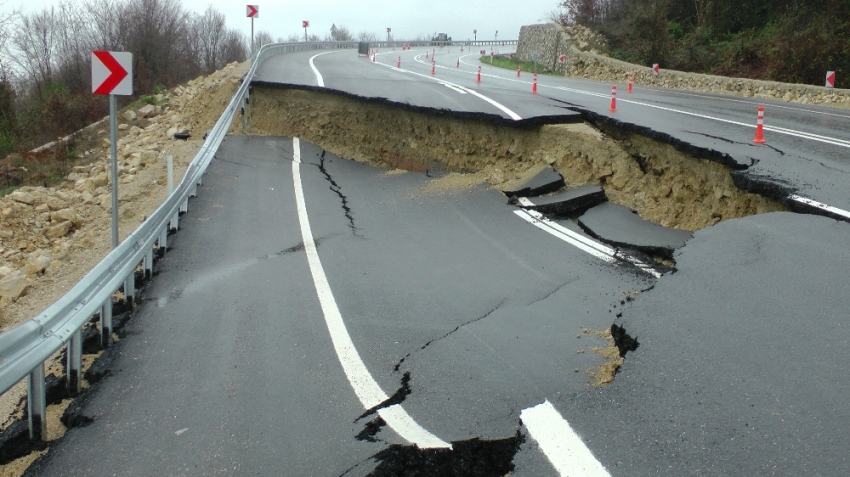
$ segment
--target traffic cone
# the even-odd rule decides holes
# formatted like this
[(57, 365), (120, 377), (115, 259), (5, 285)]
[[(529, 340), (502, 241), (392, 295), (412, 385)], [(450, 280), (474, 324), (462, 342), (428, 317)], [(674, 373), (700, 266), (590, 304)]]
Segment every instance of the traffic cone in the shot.
[(537, 94), (537, 73), (535, 72), (533, 76), (533, 79), (532, 94)]
[(633, 75), (631, 72), (629, 75), (628, 84), (627, 93), (632, 93), (633, 91)]
[(429, 57), (429, 53), (427, 51), (426, 53), (426, 59), (430, 58)]
[(521, 73), (521, 67), (518, 63), (517, 70), (517, 77), (520, 77)]
[(459, 68), (460, 64), (460, 62), (459, 57), (457, 61), (456, 67)]
[(477, 83), (481, 83), (481, 67), (479, 64), (478, 68), (477, 77)]
[(376, 57), (375, 53), (373, 53), (372, 58), (372, 62), (375, 63), (376, 61)]
[(435, 60), (432, 59), (432, 65), (431, 74), (434, 75), (435, 75), (436, 72), (435, 67)]
[(401, 58), (400, 56), (398, 57), (397, 68), (401, 69), (400, 68)]
[(610, 107), (610, 111), (615, 111), (617, 110), (616, 105), (616, 93), (617, 87), (616, 85), (612, 85), (612, 93)]
[(753, 142), (761, 144), (761, 143), (765, 143), (763, 132), (764, 114), (764, 108), (761, 104), (758, 108), (756, 135)]

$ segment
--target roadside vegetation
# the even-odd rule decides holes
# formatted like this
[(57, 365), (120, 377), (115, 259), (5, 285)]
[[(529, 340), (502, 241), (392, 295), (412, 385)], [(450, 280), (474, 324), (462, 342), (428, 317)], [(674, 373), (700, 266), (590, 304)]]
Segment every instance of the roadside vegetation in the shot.
[(488, 64), (499, 67), (513, 70), (515, 71), (519, 65), (519, 67), (522, 72), (527, 72), (531, 73), (536, 72), (540, 74), (558, 74), (538, 63), (536, 65), (534, 61), (521, 61), (516, 56), (512, 58), (506, 55), (490, 56), (486, 55), (480, 57), (481, 63)]
[[(235, 61), (242, 62), (251, 55), (251, 39), (236, 29), (227, 28), (224, 14), (210, 5), (202, 14), (186, 9), (180, 0), (99, 0), (63, 1), (29, 14), (13, 8), (12, 0), (0, 0), (0, 196), (7, 194), (20, 185), (51, 185), (63, 179), (76, 164), (96, 159), (84, 152), (102, 146), (100, 140), (92, 139), (93, 132), (59, 144), (50, 151), (34, 154), (29, 151), (80, 130), (104, 117), (108, 112), (108, 97), (91, 94), (90, 58), (93, 50), (126, 51), (133, 53), (134, 96), (117, 97), (119, 108), (138, 108), (145, 104), (161, 106), (167, 101), (161, 95), (169, 89), (195, 78), (212, 73)], [(334, 25), (324, 37), (313, 34), (307, 38), (311, 41), (334, 40), (344, 42), (356, 37), (345, 26)], [(266, 43), (304, 41), (304, 37), (297, 35), (275, 39), (268, 31), (257, 31), (254, 42), (257, 48)], [(362, 31), (356, 38), (365, 41), (375, 40), (375, 34)]]
[(826, 71), (836, 71), (836, 87), (850, 87), (850, 6), (850, 0), (765, 0), (745, 2), (734, 0), (562, 0), (549, 18), (564, 25), (580, 24), (604, 35), (608, 40), (607, 53), (612, 57), (643, 65), (658, 63), (664, 68), (701, 73), (818, 85), (824, 85)]

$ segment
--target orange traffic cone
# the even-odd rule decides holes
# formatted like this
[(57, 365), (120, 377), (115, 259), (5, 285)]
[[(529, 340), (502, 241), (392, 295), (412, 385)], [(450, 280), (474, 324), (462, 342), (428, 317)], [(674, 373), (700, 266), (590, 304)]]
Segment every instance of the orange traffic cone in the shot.
[(533, 79), (532, 94), (537, 94), (537, 73), (535, 72), (533, 76)]
[(432, 59), (432, 65), (431, 74), (434, 75), (435, 75), (436, 70), (435, 69), (435, 60)]
[(629, 75), (628, 84), (627, 93), (632, 93), (633, 91), (633, 75), (631, 72)]
[(617, 87), (616, 85), (612, 85), (612, 93), (610, 107), (610, 111), (615, 111), (617, 110), (616, 103), (616, 93)]
[(763, 132), (764, 114), (764, 108), (761, 104), (758, 108), (756, 135), (753, 142), (761, 144), (761, 143), (765, 143)]
[(400, 56), (398, 57), (397, 68), (401, 69), (400, 68), (401, 58)]
[(477, 79), (476, 78), (477, 83), (481, 83), (481, 66), (478, 66)]
[(518, 63), (517, 72), (517, 77), (520, 77), (521, 73), (521, 67)]

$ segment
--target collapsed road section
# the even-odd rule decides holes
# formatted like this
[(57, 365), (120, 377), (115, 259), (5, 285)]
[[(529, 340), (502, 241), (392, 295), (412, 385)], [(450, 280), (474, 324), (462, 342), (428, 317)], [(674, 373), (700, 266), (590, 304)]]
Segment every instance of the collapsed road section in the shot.
[(440, 171), (472, 174), (502, 191), (513, 191), (529, 177), (550, 166), (562, 175), (567, 186), (594, 185), (601, 187), (609, 200), (635, 211), (644, 219), (669, 228), (696, 231), (728, 219), (781, 210), (789, 192), (755, 179), (745, 180), (738, 178), (743, 169), (716, 152), (662, 142), (637, 133), (617, 129), (616, 124), (609, 120), (598, 129), (589, 115), (583, 120), (579, 115), (513, 122), (494, 115), (462, 113), (396, 104), (380, 99), (365, 99), (338, 92), (301, 87), (269, 87), (254, 85), (246, 126), (233, 125), (231, 133), (301, 137), (319, 145), (336, 155), (387, 168), (423, 172)]

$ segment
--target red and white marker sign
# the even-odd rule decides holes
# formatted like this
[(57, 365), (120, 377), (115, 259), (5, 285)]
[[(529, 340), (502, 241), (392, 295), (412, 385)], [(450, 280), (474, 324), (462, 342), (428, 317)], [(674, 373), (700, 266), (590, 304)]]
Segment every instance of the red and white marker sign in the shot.
[(247, 5), (247, 17), (250, 18), (257, 18), (259, 17), (258, 12), (258, 5)]
[(562, 64), (565, 63), (566, 58), (565, 55), (560, 55), (558, 59), (558, 62)]
[(660, 69), (659, 64), (653, 64), (652, 71), (653, 74), (655, 75), (659, 75)]
[(119, 95), (133, 95), (132, 70), (132, 53), (126, 52), (92, 51), (92, 93), (97, 94), (106, 95), (110, 94)]
[(486, 55), (486, 50), (480, 50), (480, 54), (482, 55)]
[(834, 88), (835, 86), (835, 71), (828, 71), (826, 77), (826, 82), (825, 87), (830, 88)]
[(303, 21), (302, 22), (302, 28), (306, 28), (309, 27), (309, 21), (305, 21), (307, 20)]

